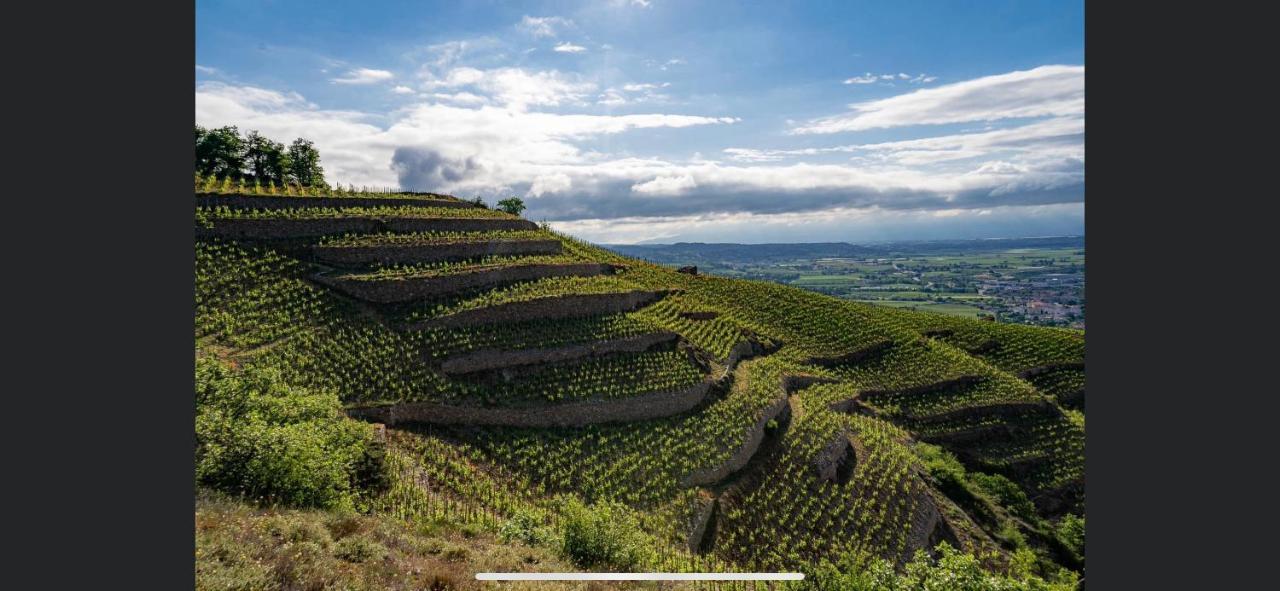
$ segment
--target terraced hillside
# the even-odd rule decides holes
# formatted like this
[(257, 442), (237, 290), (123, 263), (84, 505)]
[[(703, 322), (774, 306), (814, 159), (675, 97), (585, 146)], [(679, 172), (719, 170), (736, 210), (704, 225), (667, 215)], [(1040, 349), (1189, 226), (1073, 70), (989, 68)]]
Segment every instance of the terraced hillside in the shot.
[(451, 514), (495, 531), (520, 515), (554, 526), (570, 496), (586, 503), (621, 503), (651, 537), (653, 569), (812, 570), (824, 561), (885, 559), (899, 565), (943, 542), (981, 557), (991, 569), (1005, 568), (1017, 553), (1034, 556), (1041, 573), (1061, 566), (1082, 571), (1082, 551), (1058, 534), (1063, 523), (1084, 516), (1083, 333), (871, 307), (777, 284), (693, 275), (629, 259), (507, 214), (441, 195), (331, 195), (322, 197), (196, 193), (196, 351), (244, 366), (275, 368), (291, 385), (337, 391), (349, 416), (386, 425), (394, 483), (370, 510), (413, 521)]

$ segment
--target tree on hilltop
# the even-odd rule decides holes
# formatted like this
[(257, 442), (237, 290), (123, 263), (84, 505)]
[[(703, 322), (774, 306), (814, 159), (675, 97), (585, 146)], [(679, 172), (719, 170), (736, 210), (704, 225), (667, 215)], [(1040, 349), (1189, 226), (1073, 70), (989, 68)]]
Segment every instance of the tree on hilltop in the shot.
[(497, 208), (510, 214), (518, 216), (526, 207), (521, 199), (513, 196), (513, 197), (507, 199), (501, 200), (497, 202)]
[(242, 175), (245, 155), (245, 142), (241, 137), (236, 126), (228, 126), (207, 130), (197, 126), (195, 152), (196, 170), (204, 176), (224, 177)]
[(261, 135), (256, 131), (251, 131), (246, 140), (246, 159), (249, 170), (259, 182), (274, 184), (284, 184), (288, 179), (291, 166), (290, 158), (283, 144), (269, 139)]
[(289, 171), (293, 180), (304, 186), (326, 186), (323, 174), (323, 169), (319, 164), (320, 156), (312, 141), (301, 138), (297, 138), (290, 146), (288, 151)]
[(201, 177), (217, 179), (244, 177), (247, 173), (260, 182), (271, 184), (294, 184), (311, 187), (328, 187), (320, 161), (320, 155), (313, 142), (303, 138), (297, 138), (286, 148), (284, 144), (272, 140), (253, 130), (244, 138), (235, 125), (210, 129), (195, 125), (195, 170)]

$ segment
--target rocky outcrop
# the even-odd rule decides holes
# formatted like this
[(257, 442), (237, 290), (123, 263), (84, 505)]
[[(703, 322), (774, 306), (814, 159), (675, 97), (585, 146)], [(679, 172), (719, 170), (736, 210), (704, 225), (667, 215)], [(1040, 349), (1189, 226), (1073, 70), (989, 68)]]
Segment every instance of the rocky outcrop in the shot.
[(813, 461), (813, 468), (818, 479), (825, 480), (839, 484), (847, 483), (852, 476), (857, 464), (865, 460), (866, 454), (857, 438), (846, 429), (841, 429), (837, 434), (817, 455)]
[(902, 554), (898, 558), (898, 566), (901, 567), (911, 560), (917, 550), (923, 550), (932, 555), (937, 543), (944, 541), (958, 549), (961, 547), (955, 532), (940, 511), (931, 493), (927, 491), (915, 493), (917, 501), (916, 510), (911, 521), (911, 525)]
[(547, 239), (543, 240), (493, 240), (478, 242), (461, 242), (430, 244), (395, 244), (360, 246), (318, 246), (312, 248), (312, 255), (321, 262), (336, 265), (364, 265), (373, 263), (398, 264), (428, 263), (460, 260), (490, 256), (531, 255), (553, 255), (562, 253), (562, 246), (559, 240)]
[(405, 422), (444, 425), (523, 427), (529, 428), (576, 427), (603, 423), (639, 421), (664, 417), (685, 412), (697, 406), (706, 397), (711, 385), (711, 380), (705, 380), (694, 386), (678, 391), (653, 393), (618, 399), (599, 399), (532, 407), (485, 407), (474, 405), (452, 405), (425, 402), (383, 406), (348, 408), (347, 412), (351, 417), (394, 425)]
[(623, 338), (549, 348), (513, 350), (501, 350), (491, 349), (479, 350), (447, 358), (442, 362), (441, 369), (447, 374), (461, 374), (507, 368), (515, 366), (551, 363), (621, 352), (636, 352), (648, 350), (653, 346), (677, 340), (680, 336), (672, 332), (662, 331)]
[(368, 207), (404, 207), (471, 208), (478, 207), (473, 203), (459, 200), (423, 198), (395, 197), (338, 197), (207, 193), (196, 193), (195, 198), (197, 207), (226, 207), (240, 209), (272, 209)]
[(539, 319), (548, 320), (592, 316), (631, 311), (658, 300), (673, 292), (636, 290), (632, 291), (597, 294), (551, 296), (463, 311), (410, 325), (409, 330), (432, 328), (452, 328), (504, 322), (518, 322)]
[(268, 240), (318, 237), (351, 233), (363, 234), (389, 231), (400, 232), (463, 232), (509, 230), (532, 230), (538, 227), (528, 220), (499, 218), (405, 218), (343, 217), (341, 218), (219, 219), (210, 221), (211, 227), (196, 226), (195, 233), (197, 238), (217, 237), (235, 239)]
[(719, 510), (719, 499), (703, 491), (696, 501), (692, 527), (688, 539), (689, 552), (704, 554), (713, 550), (714, 545), (716, 524)]
[(482, 268), (441, 276), (417, 277), (395, 277), (384, 279), (341, 276), (317, 276), (316, 280), (355, 298), (374, 303), (402, 303), (444, 295), (472, 289), (498, 286), (504, 284), (548, 278), (573, 276), (586, 277), (612, 273), (616, 267), (608, 264), (596, 263), (566, 263), (562, 264), (519, 264), (493, 268)]

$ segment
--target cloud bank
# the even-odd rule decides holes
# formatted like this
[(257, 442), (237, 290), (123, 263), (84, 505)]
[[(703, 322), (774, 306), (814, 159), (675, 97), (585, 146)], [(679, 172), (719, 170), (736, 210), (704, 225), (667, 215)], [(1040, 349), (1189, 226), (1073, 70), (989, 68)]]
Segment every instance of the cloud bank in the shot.
[[(971, 227), (1012, 228), (1015, 220), (1040, 220), (1046, 232), (1050, 215), (1082, 225), (1084, 181), (1083, 128), (1083, 66), (1048, 66), (933, 87), (850, 105), (849, 111), (796, 124), (777, 140), (897, 127), (977, 123), (986, 129), (958, 130), (912, 139), (797, 147), (725, 147), (724, 159), (653, 157), (604, 151), (591, 147), (600, 138), (641, 130), (666, 133), (737, 125), (737, 117), (674, 113), (598, 114), (590, 110), (646, 102), (664, 105), (666, 82), (628, 81), (601, 85), (597, 80), (551, 69), (481, 68), (458, 63), (469, 49), (460, 43), (435, 46), (414, 87), (399, 84), (391, 90), (410, 102), (385, 119), (356, 111), (325, 109), (295, 93), (208, 81), (196, 87), (196, 116), (201, 125), (240, 125), (281, 141), (304, 136), (317, 142), (330, 181), (481, 196), (491, 201), (514, 194), (525, 198), (530, 219), (545, 219), (590, 239), (612, 242), (704, 237), (734, 228), (778, 240), (787, 232), (808, 241), (843, 228), (875, 233), (873, 220), (918, 226), (966, 219)], [(552, 37), (573, 23), (526, 16), (519, 26), (535, 37)], [(393, 79), (389, 71), (360, 69), (346, 73), (341, 84), (364, 84)], [(893, 79), (924, 84), (926, 77), (900, 74)]]

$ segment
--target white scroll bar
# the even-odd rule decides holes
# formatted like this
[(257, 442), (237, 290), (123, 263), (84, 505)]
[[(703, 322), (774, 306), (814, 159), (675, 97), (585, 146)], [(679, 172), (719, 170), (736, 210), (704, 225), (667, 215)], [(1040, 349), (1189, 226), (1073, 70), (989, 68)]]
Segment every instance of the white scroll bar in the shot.
[(804, 579), (804, 573), (610, 573), (573, 572), (569, 573), (477, 573), (475, 579), (483, 581), (795, 581)]

